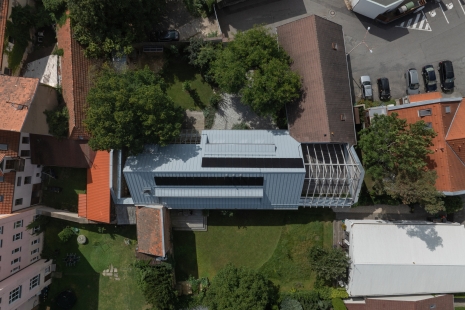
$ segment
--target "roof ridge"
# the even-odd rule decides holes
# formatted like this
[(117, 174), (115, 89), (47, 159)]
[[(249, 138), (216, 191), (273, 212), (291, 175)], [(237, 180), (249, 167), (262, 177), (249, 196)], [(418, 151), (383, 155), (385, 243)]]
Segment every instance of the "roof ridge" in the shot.
[(449, 134), (450, 130), (452, 127), (454, 123), (455, 119), (455, 118), (457, 115), (461, 106), (462, 101), (460, 102), (459, 102), (458, 106), (454, 114), (454, 116), (450, 124), (446, 134), (444, 138), (446, 141), (447, 143), (447, 137)]

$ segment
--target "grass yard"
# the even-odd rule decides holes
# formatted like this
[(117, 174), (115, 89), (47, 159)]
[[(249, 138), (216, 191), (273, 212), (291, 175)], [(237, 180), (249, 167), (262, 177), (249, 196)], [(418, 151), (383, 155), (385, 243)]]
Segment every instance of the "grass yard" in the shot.
[(76, 168), (65, 168), (53, 167), (52, 169), (57, 176), (57, 179), (47, 178), (43, 181), (43, 185), (44, 189), (49, 186), (60, 186), (63, 190), (59, 193), (53, 193), (43, 190), (42, 203), (43, 205), (58, 209), (67, 210), (73, 212), (77, 212), (78, 200), (78, 194), (86, 192), (87, 174), (87, 170), (83, 168), (82, 169)]
[[(184, 109), (195, 110), (201, 110), (207, 106), (213, 93), (211, 86), (203, 80), (200, 74), (196, 69), (196, 68), (190, 65), (185, 60), (178, 60), (170, 59), (169, 62), (164, 70), (163, 76), (168, 85), (167, 93), (173, 100), (176, 105), (180, 106)], [(189, 81), (192, 89), (190, 93), (183, 91), (182, 85), (184, 81)]]
[(335, 214), (329, 209), (312, 209), (308, 208), (297, 211), (234, 211), (234, 216), (223, 215), (220, 211), (210, 211), (207, 232), (192, 232), (174, 231), (174, 248), (177, 280), (181, 281), (186, 279), (190, 276), (213, 278), (219, 270), (228, 263), (232, 263), (237, 266), (244, 266), (261, 271), (286, 292), (293, 288), (312, 289), (315, 278), (308, 264), (308, 250), (314, 245), (320, 245), (328, 248), (332, 248), (332, 221)]
[[(134, 253), (136, 241), (136, 226), (95, 225), (91, 224), (81, 225), (56, 219), (52, 219), (47, 225), (45, 235), (44, 256), (50, 256), (55, 258), (58, 272), (62, 272), (62, 278), (53, 278), (47, 301), (41, 304), (41, 310), (49, 306), (54, 310), (53, 298), (62, 291), (71, 288), (77, 296), (77, 302), (73, 309), (77, 310), (112, 309), (144, 309), (145, 305), (144, 297), (138, 289), (134, 276), (134, 272), (130, 265), (135, 259)], [(62, 243), (56, 235), (67, 225), (81, 229), (79, 233), (84, 235), (89, 239), (86, 245), (78, 245), (75, 236), (66, 243)], [(80, 260), (75, 266), (67, 267), (63, 261), (67, 253), (75, 253), (80, 256)], [(109, 268), (111, 263), (117, 270), (120, 281), (112, 277), (102, 275), (102, 271)], [(132, 240), (130, 245), (124, 244), (124, 237)], [(54, 252), (57, 248), (61, 252), (56, 258)], [(102, 227), (106, 229), (101, 234), (98, 230)]]

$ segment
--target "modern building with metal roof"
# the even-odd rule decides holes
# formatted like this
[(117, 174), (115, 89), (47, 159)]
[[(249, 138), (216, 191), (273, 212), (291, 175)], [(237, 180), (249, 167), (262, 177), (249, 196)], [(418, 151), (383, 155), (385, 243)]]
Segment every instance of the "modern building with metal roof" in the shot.
[(350, 296), (379, 296), (450, 293), (465, 291), (465, 262), (463, 258), (465, 254), (465, 226), (455, 223), (407, 222), (406, 221), (392, 222), (369, 220), (346, 220), (346, 238), (345, 243), (349, 243), (349, 254), (351, 261), (347, 290)]
[(123, 171), (134, 205), (161, 205), (175, 209), (296, 209), (300, 206), (349, 206), (356, 202), (363, 177), (363, 169), (352, 150), (340, 144), (301, 144), (289, 135), (289, 131), (279, 130), (203, 130), (198, 144), (171, 144), (164, 147), (148, 146), (144, 152), (136, 156), (128, 157)]

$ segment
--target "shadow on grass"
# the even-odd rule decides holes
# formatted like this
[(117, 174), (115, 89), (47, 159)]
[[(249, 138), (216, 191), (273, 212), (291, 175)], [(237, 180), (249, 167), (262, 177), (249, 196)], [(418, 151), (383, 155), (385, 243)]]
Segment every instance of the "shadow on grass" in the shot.
[[(198, 269), (195, 235), (193, 231), (173, 231), (173, 238), (175, 261), (175, 265), (176, 281), (186, 281), (191, 275), (195, 278), (199, 278)], [(179, 260), (177, 258), (183, 258)]]
[(193, 89), (189, 91), (190, 98), (191, 97), (193, 99), (195, 106), (200, 108), (201, 109), (205, 108), (205, 104), (202, 102), (197, 90), (195, 89)]
[(188, 81), (194, 81), (196, 78), (196, 74), (197, 72), (194, 66), (188, 64), (186, 61), (180, 60), (176, 60), (170, 59), (163, 71), (163, 77), (166, 83), (170, 86), (176, 83), (176, 79), (181, 82)]

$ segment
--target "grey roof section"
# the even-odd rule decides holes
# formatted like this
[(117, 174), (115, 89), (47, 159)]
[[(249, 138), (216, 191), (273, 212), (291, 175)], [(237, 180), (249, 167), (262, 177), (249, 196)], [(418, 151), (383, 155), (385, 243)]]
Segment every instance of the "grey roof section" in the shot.
[(191, 187), (155, 187), (155, 196), (162, 197), (193, 197), (191, 198), (213, 197), (214, 194), (218, 197), (245, 198), (251, 197), (252, 198), (263, 198), (263, 187), (219, 187), (213, 192), (211, 188)]
[(120, 225), (135, 225), (136, 223), (136, 207), (133, 205), (115, 205), (116, 214), (117, 218), (117, 224)]
[[(260, 130), (254, 131), (248, 130), (203, 130), (202, 135), (201, 144), (192, 145), (188, 144), (173, 144), (163, 147), (148, 147), (145, 152), (136, 156), (128, 157), (123, 172), (125, 173), (142, 171), (146, 172), (150, 171), (155, 172), (200, 172), (204, 173), (213, 172), (236, 172), (238, 168), (204, 168), (201, 166), (202, 160), (202, 156), (209, 157), (242, 157), (246, 158), (261, 157), (286, 158), (302, 158), (300, 147), (300, 143), (295, 140), (289, 135), (288, 131), (282, 130)], [(269, 168), (240, 168), (244, 172), (302, 172), (300, 168), (291, 169)], [(272, 146), (276, 152), (271, 152)], [(205, 146), (210, 144), (215, 144), (212, 146)], [(208, 153), (204, 155), (206, 148)]]
[(393, 4), (397, 2), (401, 3), (403, 1), (395, 0), (367, 0), (365, 1), (374, 3), (379, 4), (385, 7), (388, 7)]

